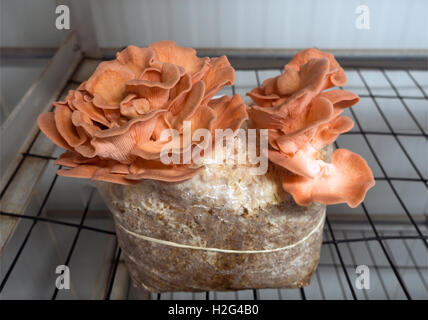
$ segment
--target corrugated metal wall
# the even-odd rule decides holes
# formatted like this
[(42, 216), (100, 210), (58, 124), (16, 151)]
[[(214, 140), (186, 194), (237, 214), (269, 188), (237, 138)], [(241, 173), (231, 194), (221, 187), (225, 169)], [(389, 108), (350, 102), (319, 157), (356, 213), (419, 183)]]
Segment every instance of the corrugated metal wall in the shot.
[[(100, 47), (118, 47), (130, 44), (144, 46), (158, 40), (171, 39), (187, 46), (214, 48), (300, 48), (314, 46), (327, 49), (428, 49), (428, 1), (424, 0), (407, 1), (403, 0), (326, 0), (322, 1), (310, 0), (220, 0), (216, 1), (200, 0), (90, 0)], [(61, 0), (39, 0), (30, 2), (25, 0), (1, 0), (1, 46), (57, 46), (65, 33), (54, 28), (55, 6), (61, 4)], [(358, 30), (354, 24), (357, 17), (356, 8), (362, 4), (367, 5), (370, 10), (370, 30)]]
[[(290, 0), (236, 0), (204, 1), (193, 0), (175, 1), (171, 0), (149, 1), (127, 0), (118, 2), (113, 0), (91, 0), (99, 43), (102, 47), (120, 46), (132, 43), (144, 45), (163, 39), (173, 39), (184, 45), (201, 47), (258, 48), (298, 48), (314, 46), (325, 48), (366, 48), (377, 49), (428, 48), (428, 21), (426, 17), (428, 10), (428, 1), (379, 0), (375, 1), (347, 0), (327, 0), (323, 1), (303, 0), (296, 1)], [(370, 30), (360, 30), (356, 28), (355, 21), (357, 17), (356, 8), (363, 3), (370, 9)]]
[(0, 0), (0, 47), (59, 47), (65, 38), (65, 32), (55, 29), (55, 18), (56, 20), (55, 9), (57, 5), (56, 0), (36, 0), (32, 1), (24, 0)]

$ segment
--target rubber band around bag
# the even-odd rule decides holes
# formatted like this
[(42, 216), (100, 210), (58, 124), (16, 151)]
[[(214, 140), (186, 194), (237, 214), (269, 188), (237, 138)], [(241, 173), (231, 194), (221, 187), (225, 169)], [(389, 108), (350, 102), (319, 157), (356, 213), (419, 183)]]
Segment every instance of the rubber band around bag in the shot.
[(239, 250), (225, 249), (206, 247), (201, 247), (181, 244), (170, 241), (153, 238), (136, 233), (129, 230), (117, 222), (116, 224), (127, 233), (135, 237), (148, 241), (160, 244), (174, 247), (192, 249), (197, 250), (201, 250), (214, 252), (229, 253), (253, 254), (258, 253), (267, 253), (274, 252), (291, 249), (291, 248), (295, 247), (309, 238), (324, 222), (326, 213), (326, 209), (324, 209), (324, 212), (319, 222), (314, 229), (310, 231), (307, 235), (298, 241), (294, 243), (287, 246), (273, 249), (257, 250)]

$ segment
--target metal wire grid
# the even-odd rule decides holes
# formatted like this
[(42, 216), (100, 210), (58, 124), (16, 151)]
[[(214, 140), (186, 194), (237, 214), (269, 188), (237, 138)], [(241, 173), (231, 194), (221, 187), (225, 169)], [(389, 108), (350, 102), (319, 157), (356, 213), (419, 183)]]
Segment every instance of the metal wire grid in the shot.
[[(416, 222), (392, 181), (406, 181), (415, 184), (423, 184), (426, 191), (428, 182), (400, 140), (400, 136), (420, 137), (427, 140), (427, 133), (417, 116), (410, 109), (406, 100), (420, 99), (428, 103), (427, 92), (409, 70), (403, 70), (419, 90), (421, 96), (409, 96), (401, 95), (398, 89), (383, 68), (379, 70), (396, 94), (392, 95), (375, 94), (358, 67), (355, 71), (369, 94), (360, 94), (360, 97), (371, 99), (390, 132), (374, 131), (368, 131), (364, 129), (356, 113), (351, 107), (350, 111), (356, 124), (356, 130), (346, 133), (350, 135), (361, 135), (380, 169), (383, 176), (375, 177), (377, 181), (386, 181), (406, 215), (410, 229), (389, 233), (379, 229), (365, 203), (361, 204), (366, 220), (365, 226), (370, 228), (358, 233), (338, 229), (327, 215), (323, 251), (331, 254), (331, 263), (325, 263), (321, 260), (318, 271), (324, 267), (334, 268), (338, 281), (338, 288), (342, 293), (342, 298), (349, 299), (370, 298), (365, 291), (357, 293), (350, 272), (358, 264), (354, 256), (355, 251), (351, 250), (352, 244), (363, 244), (369, 253), (375, 273), (383, 292), (384, 297), (389, 299), (394, 297), (383, 278), (384, 270), (391, 270), (405, 298), (412, 299), (411, 289), (406, 283), (401, 271), (407, 267), (415, 269), (422, 284), (428, 293), (428, 287), (426, 277), (427, 265), (420, 265), (412, 252), (410, 241), (413, 247), (417, 241), (421, 243), (423, 252), (428, 248), (426, 227), (423, 222)], [(76, 232), (63, 265), (70, 263), (82, 230), (100, 233), (115, 237), (115, 232), (111, 230), (85, 225), (85, 221), (94, 195), (94, 189), (91, 190), (79, 223), (74, 223), (47, 217), (41, 215), (56, 184), (58, 176), (54, 175), (35, 215), (24, 215), (1, 211), (1, 215), (29, 220), (31, 224), (11, 263), (2, 277), (0, 285), (0, 293), (3, 291), (25, 248), (37, 223), (46, 223), (62, 225), (75, 228)], [(405, 177), (393, 177), (388, 175), (378, 156), (374, 147), (367, 135), (385, 135), (393, 137), (417, 174), (417, 178)], [(204, 293), (183, 293), (180, 298), (214, 299), (235, 298), (253, 299), (268, 298), (284, 299), (288, 298), (307, 299), (306, 288), (301, 288), (297, 290), (279, 290), (273, 289), (240, 291), (229, 293), (208, 292)], [(419, 130), (417, 133), (401, 133), (396, 131), (384, 113), (377, 100), (379, 98), (398, 99)], [(38, 131), (27, 149), (13, 174), (1, 192), (1, 199), (10, 186), (26, 158), (34, 157), (51, 162), (57, 158), (30, 152), (41, 132)], [(388, 241), (398, 240), (402, 242), (411, 260), (411, 265), (398, 265), (388, 246)], [(116, 250), (104, 298), (110, 300), (121, 256), (121, 249), (116, 244)], [(378, 243), (387, 262), (383, 265), (378, 264), (370, 246), (374, 243)], [(319, 271), (314, 276), (312, 282), (316, 282), (320, 294), (319, 298), (326, 299), (325, 289)], [(151, 299), (163, 299), (174, 298), (172, 293), (168, 294), (150, 294)], [(60, 96), (63, 95), (68, 86), (76, 83), (72, 76)], [(261, 70), (253, 70), (259, 86)], [(52, 286), (52, 299), (57, 299), (58, 289)], [(79, 72), (79, 68), (85, 59), (84, 58), (74, 73)], [(232, 94), (239, 90), (232, 86)], [(347, 264), (343, 256), (350, 256)], [(336, 141), (335, 147), (340, 147)], [(353, 237), (348, 236), (353, 233)]]

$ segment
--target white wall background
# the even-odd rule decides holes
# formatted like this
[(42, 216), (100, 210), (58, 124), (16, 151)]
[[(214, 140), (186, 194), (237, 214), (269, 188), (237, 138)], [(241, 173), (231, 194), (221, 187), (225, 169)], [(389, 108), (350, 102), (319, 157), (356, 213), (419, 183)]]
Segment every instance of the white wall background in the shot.
[[(158, 40), (173, 39), (183, 45), (198, 47), (249, 48), (300, 48), (314, 46), (327, 49), (339, 48), (352, 49), (428, 49), (428, 1), (424, 0), (325, 0), (321, 1), (313, 0), (221, 0), (215, 1), (199, 0), (90, 0), (98, 40), (100, 47), (119, 47), (130, 44), (145, 46)], [(61, 4), (61, 0), (0, 0), (1, 45), (18, 47), (27, 46), (43, 47), (60, 45), (65, 33), (54, 28), (55, 6)], [(360, 30), (355, 27), (356, 7), (362, 4), (368, 5), (370, 12), (370, 30)]]

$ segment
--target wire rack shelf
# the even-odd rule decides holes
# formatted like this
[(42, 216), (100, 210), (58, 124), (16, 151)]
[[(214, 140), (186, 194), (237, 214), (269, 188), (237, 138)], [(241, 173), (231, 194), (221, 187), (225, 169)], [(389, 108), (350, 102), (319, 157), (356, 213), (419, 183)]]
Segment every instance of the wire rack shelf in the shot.
[[(428, 70), (397, 69), (389, 70), (374, 67), (366, 68), (359, 63), (357, 67), (348, 66), (349, 84), (344, 88), (358, 93), (361, 98), (361, 110), (358, 104), (346, 112), (355, 122), (355, 129), (343, 135), (335, 144), (335, 148), (348, 147), (364, 156), (374, 171), (377, 184), (384, 192), (377, 192), (354, 210), (346, 209), (342, 206), (334, 206), (328, 209), (320, 264), (309, 287), (297, 289), (268, 289), (231, 292), (179, 293), (151, 294), (131, 287), (121, 259), (121, 253), (112, 224), (88, 223), (88, 217), (93, 210), (93, 202), (97, 195), (94, 188), (85, 186), (85, 201), (80, 210), (73, 210), (73, 217), (55, 214), (65, 208), (51, 206), (53, 198), (67, 190), (58, 186), (59, 177), (45, 169), (37, 181), (39, 192), (31, 197), (38, 205), (30, 205), (24, 213), (8, 212), (2, 208), (0, 218), (18, 219), (26, 227), (11, 237), (8, 246), (1, 252), (0, 298), (27, 298), (24, 292), (29, 282), (36, 291), (31, 297), (47, 299), (68, 298), (89, 298), (112, 299), (120, 298), (169, 299), (427, 299), (428, 285), (428, 263), (427, 202), (428, 174), (427, 153), (428, 109)], [(78, 259), (84, 266), (89, 262), (75, 257), (86, 246), (88, 233), (101, 235), (112, 244), (104, 254), (103, 266), (106, 275), (98, 280), (96, 288), (89, 293), (76, 287), (72, 296), (64, 295), (56, 288), (53, 280), (47, 286), (49, 292), (36, 292), (46, 287), (38, 283), (37, 275), (28, 275), (25, 282), (15, 275), (27, 260), (25, 256), (31, 243), (36, 242), (37, 227), (41, 225), (57, 226), (71, 230), (67, 245), (62, 243), (61, 265), (75, 265)], [(46, 168), (53, 167), (57, 152), (37, 152), (44, 136), (38, 131), (25, 151), (14, 172), (1, 191), (2, 202), (7, 192), (12, 192), (19, 175), (28, 160), (42, 161)], [(266, 69), (262, 67), (252, 70), (237, 70), (236, 84), (222, 92), (244, 94), (270, 76), (277, 74), (282, 70)], [(91, 58), (83, 58), (58, 98), (62, 97), (70, 88), (74, 88), (89, 76), (99, 61)], [(355, 285), (356, 265), (366, 264), (371, 270), (371, 290), (359, 290)], [(66, 179), (62, 183), (73, 184), (69, 190), (81, 188), (74, 179)], [(53, 271), (49, 270), (48, 280), (54, 276)], [(36, 248), (43, 252), (43, 245)], [(385, 149), (391, 154), (385, 156)]]

